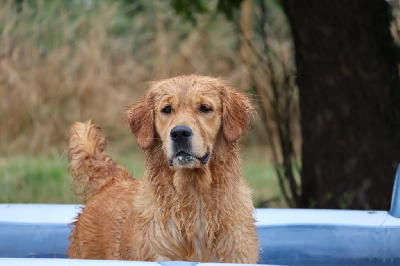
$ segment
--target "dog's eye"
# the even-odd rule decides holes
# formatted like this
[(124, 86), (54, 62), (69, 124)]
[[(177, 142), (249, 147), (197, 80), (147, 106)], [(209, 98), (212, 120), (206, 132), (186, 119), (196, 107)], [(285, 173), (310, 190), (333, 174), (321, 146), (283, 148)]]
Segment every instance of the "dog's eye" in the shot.
[(208, 113), (208, 112), (212, 111), (212, 109), (209, 105), (205, 104), (201, 104), (199, 110), (200, 108), (200, 111), (204, 113)]
[(169, 106), (167, 106), (162, 109), (162, 113), (169, 114), (170, 114), (172, 110), (171, 106), (167, 105)]

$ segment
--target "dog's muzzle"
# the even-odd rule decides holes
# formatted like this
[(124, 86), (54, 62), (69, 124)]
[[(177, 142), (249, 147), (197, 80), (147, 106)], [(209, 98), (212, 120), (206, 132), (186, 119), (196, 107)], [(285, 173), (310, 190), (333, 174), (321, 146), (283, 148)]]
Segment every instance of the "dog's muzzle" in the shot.
[(171, 166), (175, 165), (183, 167), (188, 166), (186, 167), (195, 166), (199, 162), (204, 166), (208, 161), (210, 153), (208, 152), (202, 157), (194, 156), (192, 150), (192, 142), (193, 132), (189, 126), (183, 125), (178, 125), (173, 128), (170, 133), (170, 137), (172, 141), (173, 157), (169, 162), (170, 167)]

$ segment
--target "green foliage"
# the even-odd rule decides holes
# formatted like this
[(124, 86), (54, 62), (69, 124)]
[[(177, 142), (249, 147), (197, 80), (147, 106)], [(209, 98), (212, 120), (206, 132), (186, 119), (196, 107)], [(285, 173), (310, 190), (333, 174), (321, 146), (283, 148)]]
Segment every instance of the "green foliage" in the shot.
[[(196, 15), (205, 13), (210, 12), (208, 5), (210, 1), (200, 0), (187, 1), (185, 0), (172, 0), (171, 4), (177, 14), (181, 16), (185, 19), (191, 21), (192, 23), (196, 23)], [(239, 10), (241, 4), (243, 0), (218, 0), (217, 7), (217, 11), (223, 13), (228, 19), (232, 20), (234, 17), (234, 13)]]
[(231, 20), (233, 20), (235, 11), (238, 11), (243, 0), (220, 0), (218, 1), (217, 10), (220, 12), (224, 13), (227, 18)]
[(181, 16), (185, 19), (191, 21), (192, 23), (196, 23), (196, 20), (195, 15), (198, 14), (203, 14), (210, 11), (209, 10), (205, 1), (199, 0), (190, 1), (182, 0), (172, 0), (171, 4), (177, 14)]
[[(207, 0), (195, 0), (191, 1), (181, 0), (172, 0), (171, 4), (177, 14), (181, 16), (185, 19), (190, 21), (196, 24), (195, 14), (203, 14), (211, 11), (207, 5), (211, 1)], [(243, 1), (244, 0), (218, 0), (217, 2), (216, 11), (224, 14), (228, 20), (234, 20), (235, 13), (240, 12), (240, 7)], [(282, 9), (282, 0), (270, 0), (274, 5), (279, 7)], [(254, 0), (255, 4), (258, 5), (260, 1), (266, 1), (264, 0)]]

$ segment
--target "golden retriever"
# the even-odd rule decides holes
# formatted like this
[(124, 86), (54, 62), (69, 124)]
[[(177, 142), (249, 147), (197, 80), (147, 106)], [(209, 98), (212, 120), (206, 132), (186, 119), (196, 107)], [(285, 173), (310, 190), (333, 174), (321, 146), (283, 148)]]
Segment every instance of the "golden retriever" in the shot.
[(175, 260), (207, 262), (256, 263), (258, 259), (258, 246), (251, 192), (241, 175), (241, 163), (237, 149), (237, 141), (246, 129), (254, 109), (247, 97), (219, 78), (191, 75), (172, 78), (151, 83), (150, 89), (141, 100), (130, 107), (126, 119), (140, 147), (147, 152), (146, 175), (140, 180), (134, 179), (108, 156), (104, 154), (106, 143), (100, 132), (100, 128), (90, 122), (73, 124), (69, 130), (68, 147), (69, 170), (79, 191), (84, 197), (85, 206), (78, 216), (70, 237), (71, 242), (67, 252), (69, 258), (135, 260), (146, 261), (160, 261)]

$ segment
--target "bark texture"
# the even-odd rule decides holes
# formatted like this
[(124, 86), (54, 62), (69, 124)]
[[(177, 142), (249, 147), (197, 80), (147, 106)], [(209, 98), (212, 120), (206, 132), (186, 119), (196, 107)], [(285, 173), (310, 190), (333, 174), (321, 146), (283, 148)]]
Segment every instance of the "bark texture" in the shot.
[(309, 0), (283, 0), (283, 5), (291, 25), (295, 46), (297, 73), (297, 81), (299, 88), (303, 145), (302, 152), (302, 207), (363, 209), (367, 208), (380, 209), (388, 209), (390, 205), (391, 195), (395, 171), (400, 155), (394, 120), (395, 108), (394, 95), (398, 95), (399, 85), (395, 45), (389, 29), (391, 18), (390, 8), (385, 0), (369, 0), (357, 1), (339, 0), (331, 1)]

